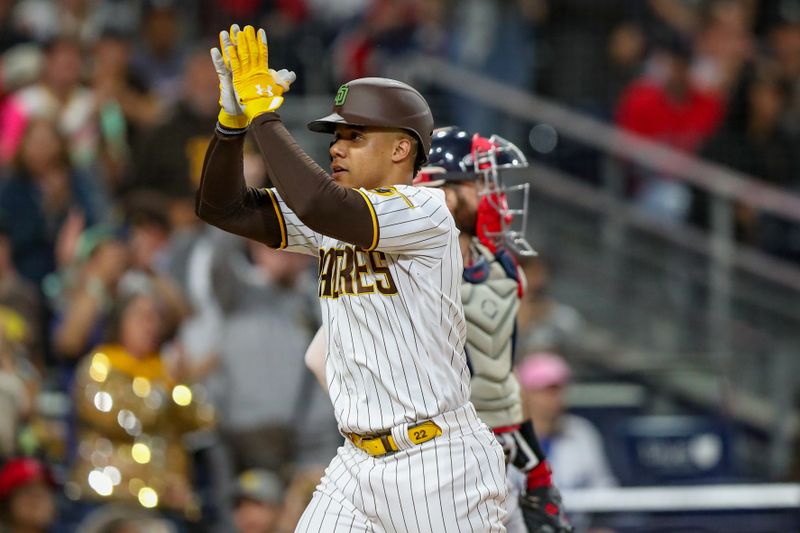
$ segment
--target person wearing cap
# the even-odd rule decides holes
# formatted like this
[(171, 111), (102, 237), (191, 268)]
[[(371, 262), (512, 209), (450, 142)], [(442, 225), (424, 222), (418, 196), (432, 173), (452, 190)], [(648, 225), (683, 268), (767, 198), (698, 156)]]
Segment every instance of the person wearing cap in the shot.
[(525, 407), (534, 424), (541, 444), (553, 468), (553, 481), (562, 489), (587, 488), (617, 485), (609, 465), (603, 446), (601, 435), (589, 421), (581, 417), (567, 413), (566, 392), (572, 373), (564, 359), (554, 354), (541, 352), (527, 356), (517, 368), (518, 377), (524, 392)]
[[(248, 26), (240, 32), (236, 26), (220, 33), (221, 50), (211, 50), (220, 81), (222, 105), (214, 138), (208, 148), (196, 204), (199, 218), (228, 231), (274, 247), (319, 258), (319, 294), (326, 335), (326, 376), (339, 430), (346, 439), (325, 473), (296, 531), (443, 531), (449, 529), (504, 531), (506, 488), (503, 450), (469, 402), (469, 372), (464, 351), (466, 328), (459, 289), (463, 265), (456, 226), (442, 190), (411, 185), (415, 175), (428, 158), (434, 121), (424, 96), (405, 83), (384, 78), (361, 78), (341, 85), (334, 99), (332, 113), (308, 124), (311, 131), (334, 134), (330, 148), (330, 174), (313, 162), (292, 138), (276, 112), (295, 75), (268, 70), (266, 32)], [(274, 188), (247, 188), (242, 171), (244, 132), (255, 138)]]
[(277, 526), (283, 506), (284, 492), (283, 483), (278, 475), (271, 471), (260, 469), (252, 469), (241, 473), (237, 478), (234, 493), (234, 522), (239, 533), (273, 533), (277, 531)]
[(45, 465), (34, 458), (22, 458), (10, 459), (0, 469), (0, 530), (12, 533), (45, 533), (56, 522), (56, 508), (52, 490), (53, 480)]

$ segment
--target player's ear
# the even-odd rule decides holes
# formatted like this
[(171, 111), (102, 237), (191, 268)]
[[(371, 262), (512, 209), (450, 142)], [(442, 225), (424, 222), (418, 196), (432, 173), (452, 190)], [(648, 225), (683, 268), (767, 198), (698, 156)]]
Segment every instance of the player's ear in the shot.
[(398, 163), (406, 159), (409, 159), (413, 157), (414, 145), (413, 141), (407, 136), (403, 135), (399, 135), (394, 142), (394, 148), (392, 154), (392, 158), (393, 162)]

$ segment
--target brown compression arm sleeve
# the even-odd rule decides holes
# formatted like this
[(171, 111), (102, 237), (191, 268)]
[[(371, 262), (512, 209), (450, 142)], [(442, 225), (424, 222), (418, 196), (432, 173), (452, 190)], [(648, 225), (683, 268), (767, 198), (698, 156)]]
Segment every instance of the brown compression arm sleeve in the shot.
[(304, 224), (318, 233), (366, 248), (371, 247), (377, 230), (371, 207), (360, 192), (339, 185), (299, 147), (286, 129), (276, 112), (261, 114), (252, 121), (250, 129), (264, 157), (270, 178), (285, 202)]
[(270, 197), (265, 190), (252, 188), (245, 184), (243, 172), (243, 156), (244, 134), (226, 135), (216, 131), (206, 152), (199, 188), (196, 195), (196, 214), (203, 220), (228, 232), (259, 241), (273, 247), (279, 247), (282, 242), (279, 221)]

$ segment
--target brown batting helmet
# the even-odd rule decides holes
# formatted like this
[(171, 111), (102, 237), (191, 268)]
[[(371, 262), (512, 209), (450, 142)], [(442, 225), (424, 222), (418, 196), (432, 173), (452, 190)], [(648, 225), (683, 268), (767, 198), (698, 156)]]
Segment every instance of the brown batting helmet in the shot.
[(371, 77), (356, 79), (344, 84), (339, 88), (334, 101), (333, 113), (308, 124), (308, 128), (313, 132), (334, 133), (337, 123), (358, 126), (389, 127), (405, 130), (412, 134), (420, 143), (417, 153), (417, 161), (421, 164), (427, 163), (427, 156), (431, 146), (431, 138), (433, 127), (433, 117), (427, 102), (419, 92), (407, 84), (387, 78)]

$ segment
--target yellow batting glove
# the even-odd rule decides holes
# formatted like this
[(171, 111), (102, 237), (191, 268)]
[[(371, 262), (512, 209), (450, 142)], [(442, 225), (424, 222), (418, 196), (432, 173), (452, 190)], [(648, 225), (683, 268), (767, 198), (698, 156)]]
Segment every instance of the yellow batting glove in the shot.
[(270, 74), (268, 66), (268, 52), (266, 35), (263, 29), (259, 29), (257, 38), (253, 27), (248, 25), (237, 35), (236, 44), (227, 49), (232, 75), (233, 86), (241, 107), (249, 122), (258, 115), (278, 109), (283, 102), (283, 89)]
[(237, 40), (237, 36), (240, 31), (238, 25), (233, 24), (229, 31), (221, 31), (219, 35), (220, 48), (211, 50), (212, 60), (219, 79), (220, 97), (219, 101), (220, 109), (218, 116), (219, 123), (223, 128), (234, 131), (244, 129), (248, 126), (248, 120), (239, 103), (233, 87), (229, 59), (225, 51), (232, 47)]

